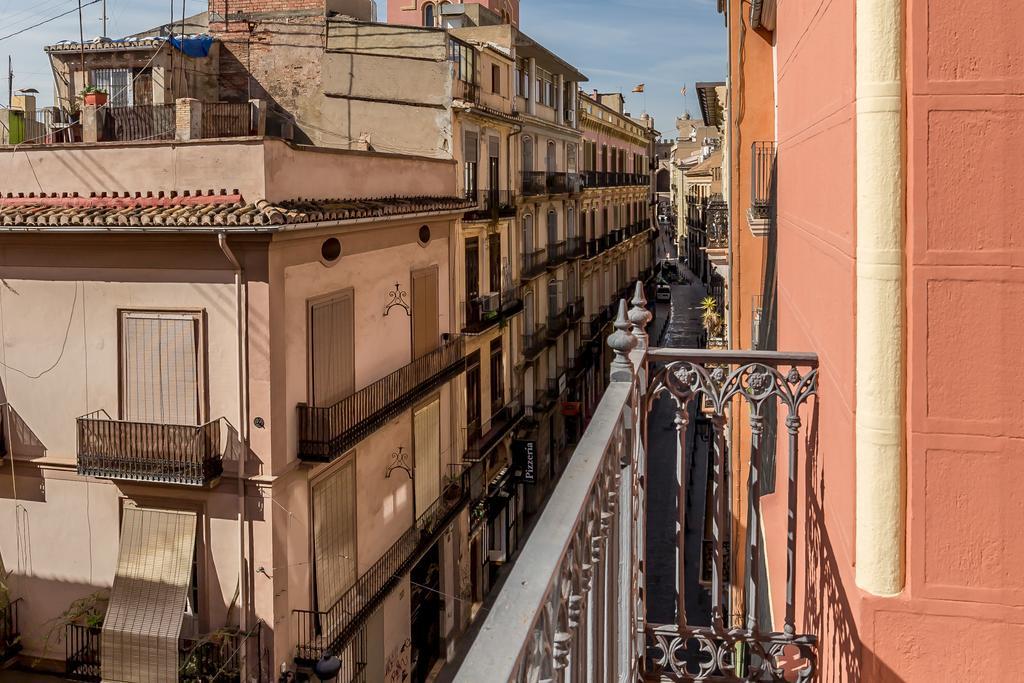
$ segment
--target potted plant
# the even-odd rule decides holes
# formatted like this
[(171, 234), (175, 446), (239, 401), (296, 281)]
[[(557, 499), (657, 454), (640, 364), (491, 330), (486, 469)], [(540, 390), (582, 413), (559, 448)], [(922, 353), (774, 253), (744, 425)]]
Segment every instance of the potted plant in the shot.
[(85, 87), (80, 94), (85, 105), (89, 105), (102, 106), (106, 104), (108, 100), (108, 93), (105, 89), (95, 86), (90, 85)]

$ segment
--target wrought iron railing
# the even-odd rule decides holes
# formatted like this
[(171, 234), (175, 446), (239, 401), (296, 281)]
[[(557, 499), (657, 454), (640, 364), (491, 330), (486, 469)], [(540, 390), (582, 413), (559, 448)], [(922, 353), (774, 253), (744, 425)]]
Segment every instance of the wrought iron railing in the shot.
[(729, 216), (728, 205), (720, 194), (715, 194), (710, 197), (706, 204), (705, 215), (705, 227), (707, 234), (707, 245), (709, 249), (727, 249), (729, 244)]
[(480, 295), (468, 301), (462, 302), (465, 313), (465, 323), (463, 327), (463, 332), (469, 334), (478, 334), (507, 319), (522, 309), (522, 287), (513, 287), (502, 291)]
[(77, 461), (79, 475), (104, 478), (194, 486), (210, 486), (216, 483), (223, 471), (223, 450), (228, 440), (222, 432), (226, 423), (222, 418), (199, 425), (186, 425), (137, 422), (112, 419), (105, 410), (101, 409), (77, 418)]
[[(0, 664), (21, 650), (20, 634), (18, 614), (19, 607), (22, 602), (20, 598), (12, 600), (4, 598), (5, 603), (0, 608)], [(6, 583), (6, 577), (0, 577), (4, 579)]]
[(244, 137), (253, 134), (252, 117), (252, 105), (248, 102), (237, 103), (229, 102), (204, 102), (201, 106), (201, 134), (203, 138)]
[(566, 331), (568, 323), (568, 309), (564, 307), (547, 316), (547, 331), (549, 338), (555, 339)]
[(535, 196), (547, 194), (547, 174), (543, 171), (523, 171), (521, 177), (522, 177), (521, 192), (522, 196)]
[[(799, 631), (795, 588), (801, 581), (798, 558), (799, 481), (814, 450), (814, 435), (800, 432), (816, 411), (817, 357), (810, 353), (645, 349), (632, 331), (622, 304), (608, 343), (615, 355), (611, 368), (611, 381), (589, 425), (514, 564), (454, 679), (458, 683), (492, 680), (568, 679), (569, 673), (590, 672), (591, 680), (809, 681), (815, 676), (817, 637)], [(675, 458), (679, 509), (686, 510), (689, 487), (702, 485), (691, 462), (708, 459), (710, 526), (710, 605), (708, 618), (688, 613), (686, 593), (699, 587), (680, 581), (676, 624), (652, 623), (647, 619), (648, 577), (654, 571), (646, 562), (646, 527), (658, 518), (646, 518), (650, 458)], [(788, 480), (782, 506), (762, 507), (759, 484), (767, 407), (774, 405), (785, 418)], [(675, 407), (676, 446), (655, 451), (647, 436), (648, 423), (656, 396), (670, 396)], [(734, 459), (727, 446), (731, 427), (725, 419), (745, 403), (752, 448), (744, 472), (729, 471)], [(773, 592), (784, 606), (773, 622), (766, 612), (765, 545), (778, 543), (772, 554), (785, 558), (786, 570), (779, 573)], [(690, 422), (704, 421), (711, 454), (691, 448), (684, 435)], [(746, 535), (729, 542), (730, 516), (743, 517)], [(733, 480), (749, 483), (744, 500), (732, 501)], [(700, 562), (678, 547), (675, 566)], [(634, 307), (629, 318), (644, 320), (642, 308)], [(599, 629), (588, 622), (601, 612)]]
[(751, 195), (750, 216), (755, 219), (767, 219), (770, 213), (771, 195), (775, 169), (775, 157), (776, 149), (774, 141), (756, 141), (752, 143), (751, 178)]
[(531, 360), (535, 357), (547, 346), (548, 338), (548, 334), (546, 326), (540, 325), (522, 335), (522, 351), (523, 355), (526, 360)]
[(101, 627), (70, 623), (65, 625), (65, 677), (72, 680), (90, 682), (97, 682), (101, 680), (101, 662), (100, 655)]
[[(215, 681), (223, 681), (227, 683), (239, 683), (250, 680), (262, 681), (261, 639), (263, 622), (259, 621), (247, 634), (234, 629), (222, 630), (197, 639), (184, 638), (180, 641), (179, 656), (178, 679), (181, 683), (205, 683)], [(243, 661), (248, 662), (249, 676), (243, 677), (241, 671)], [(247, 657), (241, 657), (244, 649)]]
[(464, 462), (473, 463), (478, 462), (487, 456), (519, 421), (523, 416), (523, 398), (521, 393), (492, 413), (491, 417), (467, 434), (467, 444), (463, 458)]
[(586, 244), (582, 238), (573, 236), (566, 239), (566, 256), (571, 259), (575, 259), (584, 255)]
[(526, 280), (531, 279), (538, 276), (546, 271), (547, 263), (546, 257), (548, 253), (543, 249), (539, 249), (531, 252), (524, 252), (522, 256), (521, 279)]
[(567, 174), (563, 172), (548, 171), (546, 174), (546, 185), (547, 193), (552, 195), (569, 193), (567, 178)]
[(495, 220), (502, 217), (513, 217), (516, 213), (516, 198), (515, 193), (509, 190), (488, 189), (484, 190), (470, 190), (466, 192), (466, 197), (477, 202), (476, 208), (467, 210), (464, 216), (465, 220)]
[(298, 420), (298, 457), (305, 461), (328, 462), (348, 451), (357, 443), (437, 387), (465, 370), (465, 339), (461, 336), (456, 336), (438, 348), (328, 407), (310, 406), (304, 403), (297, 406)]
[(323, 653), (330, 652), (343, 659), (354, 641), (358, 642), (363, 627), (379, 606), (401, 583), (401, 579), (435, 543), (468, 500), (470, 468), (460, 468), (448, 482), (437, 499), (419, 518), (334, 604), (324, 611), (308, 610), (293, 610), (297, 632), (295, 659), (298, 664), (309, 665), (319, 660)]
[(579, 297), (570, 301), (567, 307), (568, 317), (570, 323), (575, 323), (582, 319), (584, 312), (584, 308), (585, 306), (583, 297)]
[(558, 241), (547, 244), (547, 268), (554, 268), (563, 263), (567, 260), (566, 241)]

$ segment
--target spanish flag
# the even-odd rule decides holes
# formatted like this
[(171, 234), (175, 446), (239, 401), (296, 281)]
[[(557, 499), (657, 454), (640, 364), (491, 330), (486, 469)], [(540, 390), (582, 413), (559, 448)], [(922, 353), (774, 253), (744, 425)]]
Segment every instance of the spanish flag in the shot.
[(643, 93), (645, 89), (645, 85), (646, 84), (642, 83), (637, 85), (632, 89), (632, 92), (637, 93)]

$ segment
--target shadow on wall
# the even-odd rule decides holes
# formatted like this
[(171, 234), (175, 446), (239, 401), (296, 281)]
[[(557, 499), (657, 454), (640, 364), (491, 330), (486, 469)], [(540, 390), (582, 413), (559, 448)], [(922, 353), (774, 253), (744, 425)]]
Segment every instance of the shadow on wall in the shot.
[(857, 683), (864, 680), (873, 683), (895, 683), (903, 680), (896, 673), (879, 662), (873, 662), (873, 670), (869, 672), (866, 663), (871, 661), (864, 649), (843, 580), (835, 556), (825, 521), (826, 490), (824, 472), (825, 462), (819, 458), (818, 449), (819, 412), (816, 402), (807, 433), (805, 448), (808, 455), (806, 475), (807, 506), (804, 622), (808, 631), (818, 635), (818, 665), (817, 680), (823, 683)]

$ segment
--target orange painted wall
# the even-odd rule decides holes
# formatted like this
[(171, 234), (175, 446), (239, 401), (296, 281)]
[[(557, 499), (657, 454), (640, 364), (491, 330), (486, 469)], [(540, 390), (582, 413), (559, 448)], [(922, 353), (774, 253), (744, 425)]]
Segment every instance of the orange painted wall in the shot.
[[(779, 2), (776, 41), (778, 108), (777, 170), (778, 184), (778, 349), (789, 351), (816, 351), (820, 358), (819, 393), (815, 411), (806, 411), (800, 445), (803, 452), (817, 437), (817, 446), (801, 458), (799, 499), (805, 506), (797, 532), (807, 551), (798, 561), (797, 627), (819, 635), (821, 643), (820, 681), (874, 681), (863, 676), (859, 629), (860, 599), (853, 576), (855, 491), (854, 441), (855, 297), (855, 2)], [(776, 495), (764, 500), (773, 606), (777, 622), (783, 613), (785, 578), (784, 529), (767, 525), (781, 517), (766, 510), (785, 505), (786, 460), (779, 451)]]
[[(854, 583), (854, 492), (855, 233), (854, 2), (778, 3), (780, 349), (817, 351), (821, 361), (819, 408), (811, 432), (817, 435), (799, 535), (809, 543), (809, 563), (801, 605), (806, 627), (820, 636), (822, 681), (1020, 681), (1015, 654), (1024, 643), (1024, 498), (1015, 490), (1024, 475), (1020, 443), (1024, 425), (1019, 388), (1024, 377), (1024, 286), (1022, 220), (1024, 213), (1024, 56), (1019, 43), (1024, 7), (995, 0), (906, 0), (906, 352), (907, 582), (899, 597), (879, 598), (864, 595)], [(778, 607), (785, 574), (773, 574), (773, 599)]]

